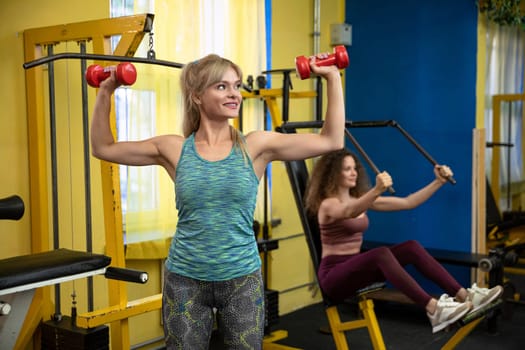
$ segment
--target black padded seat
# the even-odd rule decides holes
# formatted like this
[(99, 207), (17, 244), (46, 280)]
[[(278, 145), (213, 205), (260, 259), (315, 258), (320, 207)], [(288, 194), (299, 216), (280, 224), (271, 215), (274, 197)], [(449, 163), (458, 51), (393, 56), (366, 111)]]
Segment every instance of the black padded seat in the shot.
[(0, 290), (16, 287), (37, 282), (49, 280), (56, 278), (78, 274), (104, 268), (108, 266), (111, 262), (111, 257), (104, 255), (72, 250), (62, 248), (56, 250), (14, 257), (0, 260)]

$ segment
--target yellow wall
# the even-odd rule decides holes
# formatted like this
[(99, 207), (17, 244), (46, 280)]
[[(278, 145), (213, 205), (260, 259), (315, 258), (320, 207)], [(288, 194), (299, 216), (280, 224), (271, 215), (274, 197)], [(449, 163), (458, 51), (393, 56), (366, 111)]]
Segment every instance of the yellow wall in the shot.
[[(2, 171), (0, 173), (0, 198), (6, 197), (13, 194), (18, 194), (23, 198), (27, 208), (29, 200), (29, 179), (28, 150), (25, 91), (23, 48), (23, 31), (31, 28), (108, 17), (108, 0), (95, 0), (88, 2), (51, 0), (43, 2), (36, 0), (23, 0), (18, 2), (2, 1), (0, 16), (0, 57), (4, 71), (0, 76), (0, 81), (4, 87), (4, 91), (0, 97), (2, 109), (0, 136), (0, 159)], [(4, 244), (0, 245), (0, 257), (4, 258), (29, 253), (31, 249), (30, 244), (30, 212), (26, 210), (24, 217), (19, 221), (0, 221), (0, 230)]]
[[(23, 47), (23, 32), (28, 29), (105, 18), (109, 17), (109, 0), (94, 0), (90, 1), (76, 0), (21, 0), (17, 1), (2, 1), (0, 16), (0, 58), (3, 72), (0, 76), (0, 82), (4, 88), (0, 98), (2, 109), (0, 136), (0, 161), (2, 165), (0, 175), (0, 199), (18, 193), (26, 202), (26, 213), (20, 221), (0, 220), (0, 233), (3, 243), (0, 247), (0, 259), (31, 253), (29, 196), (28, 131), (26, 112)], [(279, 250), (270, 253), (270, 274), (269, 287), (278, 290), (291, 290), (280, 295), (280, 315), (321, 300), (319, 294), (307, 287), (295, 288), (315, 280), (304, 236), (281, 241)], [(313, 54), (313, 0), (291, 0), (287, 1), (274, 1), (272, 11), (273, 20), (272, 59), (274, 68), (293, 68), (293, 56)], [(302, 232), (284, 166), (276, 161), (273, 165), (273, 200), (272, 217), (282, 219), (282, 224), (271, 231), (274, 238), (285, 238)], [(158, 293), (161, 287), (160, 260), (135, 260), (127, 262), (128, 267), (147, 270), (151, 280), (144, 286), (131, 285), (128, 289), (129, 300)], [(162, 335), (160, 312), (156, 311), (130, 320), (130, 332), (131, 344), (145, 341)], [(321, 8), (321, 28), (320, 45), (321, 51), (331, 51), (329, 44), (329, 24), (344, 22), (344, 0), (323, 0)], [(301, 100), (290, 103), (290, 120), (313, 120), (313, 101)], [(103, 277), (96, 277), (96, 308), (107, 301), (107, 290)], [(85, 312), (86, 304), (83, 294), (83, 281), (77, 281), (76, 285), (79, 301), (79, 313)], [(294, 91), (308, 90), (312, 88), (311, 81), (301, 81), (293, 79)], [(67, 315), (70, 307), (68, 287), (63, 293), (62, 312)], [(83, 212), (85, 206), (74, 200), (71, 212)], [(281, 87), (280, 77), (274, 75), (272, 87)], [(84, 239), (82, 232), (73, 238), (76, 243)], [(156, 21), (161, 21), (163, 13), (155, 14)], [(97, 216), (101, 216), (101, 208), (94, 208)], [(71, 63), (71, 70), (76, 69), (78, 63)], [(63, 240), (65, 247), (69, 247), (70, 240)], [(65, 62), (58, 69), (63, 73)], [(74, 162), (82, 163), (80, 155)], [(103, 242), (97, 241), (96, 246), (103, 246)], [(59, 108), (63, 110), (68, 108), (62, 104)], [(91, 171), (97, 173), (98, 167)], [(72, 216), (77, 214), (63, 213)]]

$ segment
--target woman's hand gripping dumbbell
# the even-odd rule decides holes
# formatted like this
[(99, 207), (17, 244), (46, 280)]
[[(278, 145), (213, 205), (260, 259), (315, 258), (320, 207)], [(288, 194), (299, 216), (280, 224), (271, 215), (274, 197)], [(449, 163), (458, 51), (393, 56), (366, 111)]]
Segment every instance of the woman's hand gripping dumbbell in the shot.
[[(340, 45), (335, 47), (334, 48), (334, 53), (330, 54), (326, 57), (320, 58), (315, 56), (315, 64), (319, 66), (325, 66), (336, 65), (340, 69), (346, 68), (349, 64), (349, 57), (346, 49), (344, 45)], [(309, 78), (311, 73), (310, 64), (310, 59), (305, 56), (297, 56), (295, 59), (296, 71), (298, 76), (303, 80)]]
[[(100, 87), (100, 83), (111, 75), (111, 67), (103, 67), (99, 65), (90, 65), (87, 69), (85, 74), (86, 80), (89, 85), (93, 87)], [(128, 62), (125, 62), (117, 64), (115, 72), (117, 81), (123, 85), (131, 85), (135, 83), (137, 75), (136, 69), (134, 65)]]

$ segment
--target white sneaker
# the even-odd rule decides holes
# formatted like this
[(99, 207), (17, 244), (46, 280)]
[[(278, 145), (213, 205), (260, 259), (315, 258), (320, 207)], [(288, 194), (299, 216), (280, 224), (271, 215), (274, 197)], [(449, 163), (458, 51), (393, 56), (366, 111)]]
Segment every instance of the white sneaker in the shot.
[(457, 302), (451, 297), (446, 294), (442, 294), (437, 302), (436, 311), (432, 314), (426, 312), (429, 319), (433, 328), (432, 329), (433, 334), (440, 331), (449, 325), (457, 321), (458, 320), (470, 311), (472, 307), (472, 303), (469, 301), (462, 303)]
[(486, 288), (482, 288), (478, 287), (476, 283), (474, 283), (471, 288), (467, 288), (468, 295), (467, 300), (473, 304), (473, 309), (470, 311), (473, 312), (483, 307), (498, 298), (502, 294), (503, 290), (502, 286), (498, 285), (490, 289)]

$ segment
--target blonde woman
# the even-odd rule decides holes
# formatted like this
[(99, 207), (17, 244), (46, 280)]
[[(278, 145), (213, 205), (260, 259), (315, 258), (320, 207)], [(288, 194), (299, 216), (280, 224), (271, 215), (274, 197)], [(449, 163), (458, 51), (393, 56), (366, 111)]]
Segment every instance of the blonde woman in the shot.
[[(324, 126), (320, 133), (286, 134), (268, 131), (256, 131), (244, 135), (230, 125), (229, 121), (238, 116), (241, 103), (242, 73), (240, 67), (227, 59), (212, 54), (184, 66), (181, 77), (184, 108), (183, 135), (162, 135), (139, 141), (115, 142), (109, 126), (110, 98), (118, 84), (114, 74), (102, 83), (96, 99), (91, 129), (92, 155), (107, 161), (134, 166), (161, 165), (174, 181), (178, 214), (178, 222), (166, 262), (166, 272), (163, 293), (163, 317), (167, 349), (208, 349), (213, 326), (213, 309), (217, 310), (219, 329), (229, 349), (261, 349), (264, 330), (264, 289), (261, 273), (261, 263), (253, 229), (253, 219), (259, 181), (269, 163), (275, 160), (293, 160), (309, 158), (342, 148), (344, 144), (344, 104), (340, 74), (336, 66), (318, 67), (313, 57), (310, 63), (312, 71), (326, 80), (328, 102)], [(316, 58), (327, 58), (326, 53)]]

